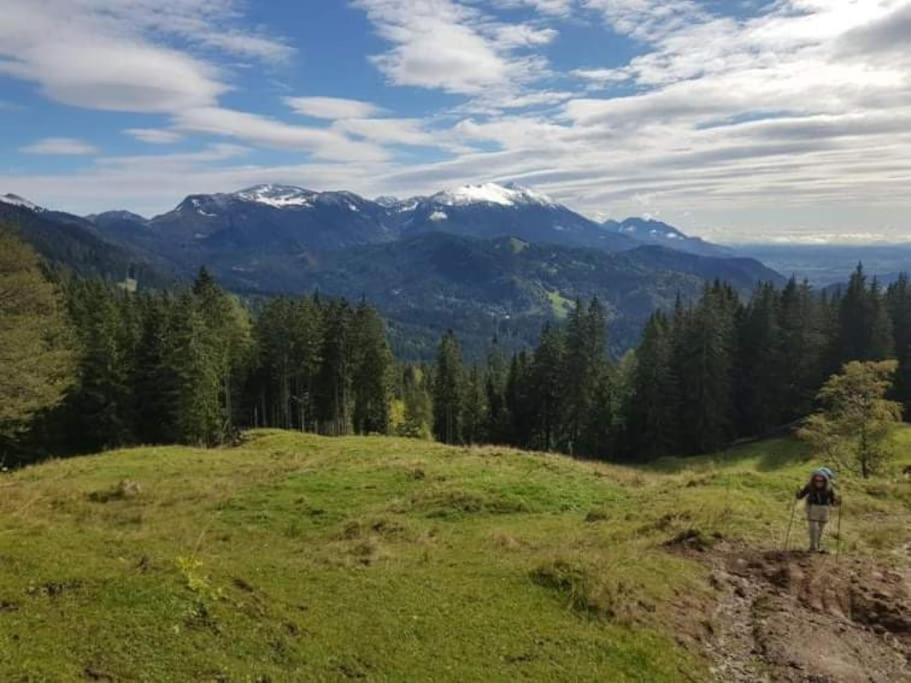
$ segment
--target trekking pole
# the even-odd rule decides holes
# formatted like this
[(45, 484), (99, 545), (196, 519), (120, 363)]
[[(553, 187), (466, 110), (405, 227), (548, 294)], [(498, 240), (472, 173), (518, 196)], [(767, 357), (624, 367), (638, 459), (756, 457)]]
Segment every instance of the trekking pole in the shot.
[(788, 552), (789, 540), (791, 531), (798, 500), (795, 496), (792, 504), (789, 522), (788, 524), (786, 536), (784, 544), (784, 552)]
[(841, 525), (843, 509), (843, 501), (839, 501), (838, 510), (838, 516), (836, 534), (837, 534), (836, 555), (836, 563), (840, 562), (840, 552), (842, 540), (841, 529)]

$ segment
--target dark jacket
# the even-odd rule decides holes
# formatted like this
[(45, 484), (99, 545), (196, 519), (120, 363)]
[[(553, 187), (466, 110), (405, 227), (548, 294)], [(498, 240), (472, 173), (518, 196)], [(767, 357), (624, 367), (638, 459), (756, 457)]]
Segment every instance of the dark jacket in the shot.
[(838, 504), (838, 498), (834, 489), (831, 484), (823, 489), (819, 489), (808, 484), (797, 493), (797, 499), (807, 498), (807, 503), (811, 505), (821, 505), (826, 506)]

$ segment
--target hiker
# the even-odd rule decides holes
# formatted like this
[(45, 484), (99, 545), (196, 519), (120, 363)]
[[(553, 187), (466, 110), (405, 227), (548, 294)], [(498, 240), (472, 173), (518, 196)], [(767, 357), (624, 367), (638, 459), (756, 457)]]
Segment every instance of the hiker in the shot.
[(825, 552), (821, 544), (824, 529), (829, 517), (830, 508), (839, 504), (839, 500), (834, 487), (835, 476), (833, 471), (826, 467), (814, 470), (808, 483), (796, 493), (797, 500), (806, 498), (806, 510), (810, 543), (809, 552)]

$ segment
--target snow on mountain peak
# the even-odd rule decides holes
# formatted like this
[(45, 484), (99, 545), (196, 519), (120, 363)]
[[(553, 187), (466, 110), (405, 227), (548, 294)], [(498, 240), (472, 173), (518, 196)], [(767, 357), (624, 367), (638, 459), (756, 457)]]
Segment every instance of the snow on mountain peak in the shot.
[(275, 208), (298, 207), (311, 207), (314, 193), (299, 187), (283, 185), (264, 184), (241, 190), (233, 195), (241, 200), (264, 204)]
[(0, 202), (11, 205), (22, 207), (34, 211), (43, 211), (43, 208), (20, 196), (10, 193), (4, 195), (0, 195)]
[(431, 199), (444, 205), (455, 206), (484, 203), (505, 206), (515, 206), (525, 204), (534, 204), (548, 206), (556, 206), (556, 202), (545, 195), (511, 183), (504, 185), (493, 183), (486, 183), (478, 185), (467, 185), (451, 190), (439, 193)]

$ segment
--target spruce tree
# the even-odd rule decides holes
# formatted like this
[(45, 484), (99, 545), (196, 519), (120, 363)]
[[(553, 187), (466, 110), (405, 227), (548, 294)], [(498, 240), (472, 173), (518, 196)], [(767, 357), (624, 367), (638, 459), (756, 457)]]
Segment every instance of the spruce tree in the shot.
[(606, 349), (606, 317), (603, 307), (597, 299), (593, 299), (587, 308), (579, 300), (569, 317), (566, 330), (566, 345), (562, 405), (565, 416), (562, 438), (563, 447), (570, 453), (584, 453), (587, 447), (585, 429), (590, 424), (591, 414), (595, 408), (597, 389), (607, 364)]
[(487, 418), (485, 429), (488, 439), (494, 443), (505, 443), (509, 441), (511, 420), (507, 404), (506, 394), (509, 369), (499, 345), (498, 339), (494, 336), (487, 360), (487, 369), (485, 377), (485, 396), (487, 407)]
[(556, 448), (561, 426), (569, 416), (563, 411), (571, 409), (563, 404), (566, 391), (567, 378), (564, 374), (566, 363), (566, 344), (562, 331), (548, 324), (544, 328), (537, 347), (534, 353), (530, 371), (531, 375), (530, 384), (531, 393), (533, 397), (532, 410), (534, 417), (534, 445), (537, 449), (548, 451)]
[(787, 382), (782, 375), (784, 367), (784, 341), (780, 323), (779, 295), (771, 284), (763, 284), (755, 291), (740, 320), (739, 329), (739, 351), (737, 355), (737, 399), (741, 434), (760, 435), (781, 423), (784, 415), (783, 393)]
[(352, 387), (354, 366), (352, 354), (353, 337), (352, 332), (353, 317), (351, 309), (346, 301), (328, 303), (323, 313), (322, 343), (320, 355), (321, 362), (317, 382), (317, 407), (321, 424), (320, 432), (331, 435), (348, 435), (352, 429), (353, 392)]
[(464, 385), (464, 397), (462, 405), (462, 415), (461, 419), (464, 442), (469, 444), (486, 443), (488, 439), (485, 429), (487, 422), (487, 409), (485, 388), (482, 374), (477, 365), (473, 365), (466, 375)]
[(531, 447), (535, 425), (534, 399), (532, 395), (531, 364), (528, 353), (524, 350), (513, 356), (510, 365), (507, 381), (505, 396), (507, 411), (510, 418), (510, 428), (509, 443), (518, 447)]
[(220, 406), (222, 429), (218, 440), (225, 440), (233, 431), (240, 397), (239, 393), (245, 380), (244, 373), (248, 367), (252, 346), (251, 322), (246, 310), (237, 299), (220, 288), (204, 267), (200, 272), (193, 286), (195, 302), (207, 330), (206, 341), (209, 347), (208, 355), (216, 367), (220, 380)]
[(630, 402), (630, 424), (631, 446), (637, 457), (646, 459), (675, 453), (679, 445), (679, 431), (680, 391), (674, 361), (674, 344), (670, 322), (665, 314), (659, 311), (652, 316), (646, 326), (639, 346), (635, 353), (635, 368), (632, 373), (632, 394)]
[(355, 432), (361, 434), (387, 434), (390, 426), (390, 408), (392, 389), (393, 358), (386, 336), (385, 328), (382, 320), (374, 310), (362, 302), (355, 314), (353, 324), (354, 367), (353, 390), (353, 419)]
[(439, 348), (435, 371), (433, 398), (434, 435), (440, 442), (452, 444), (462, 443), (463, 437), (462, 425), (464, 388), (463, 368), (460, 347), (451, 329), (443, 336)]
[(889, 312), (893, 327), (893, 336), (895, 355), (899, 363), (896, 375), (893, 397), (903, 405), (905, 417), (911, 416), (911, 287), (907, 274), (902, 273), (888, 288), (885, 298), (886, 305)]
[(172, 331), (165, 354), (165, 365), (174, 377), (174, 393), (171, 404), (179, 442), (202, 446), (208, 446), (220, 443), (224, 437), (225, 429), (222, 399), (222, 360), (214, 349), (210, 339), (205, 317), (199, 307), (199, 303), (191, 292), (186, 292), (177, 298), (172, 323)]

